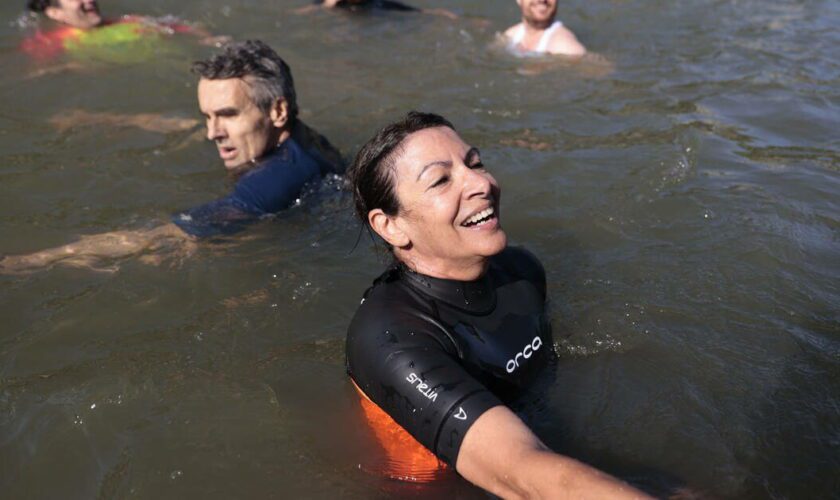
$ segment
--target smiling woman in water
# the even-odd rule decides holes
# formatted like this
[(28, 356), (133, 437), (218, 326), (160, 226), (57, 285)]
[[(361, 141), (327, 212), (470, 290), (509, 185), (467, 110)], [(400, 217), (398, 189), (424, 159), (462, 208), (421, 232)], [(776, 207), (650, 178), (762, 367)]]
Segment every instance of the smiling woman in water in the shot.
[(405, 456), (404, 449), (421, 444), (428, 450), (424, 460), (415, 452), (410, 461), (425, 470), (400, 471), (401, 478), (428, 474), (428, 468), (452, 466), (467, 480), (501, 497), (576, 498), (648, 498), (644, 493), (577, 460), (551, 452), (507, 406), (553, 357), (551, 331), (545, 310), (546, 291), (545, 274), (540, 262), (525, 249), (509, 247), (500, 222), (500, 186), (482, 162), (479, 150), (461, 140), (451, 123), (439, 115), (411, 112), (402, 120), (384, 128), (360, 150), (350, 171), (357, 215), (390, 246), (396, 262), (368, 288), (349, 328), (346, 349), (349, 375), (362, 396), (366, 416), (377, 425), (399, 426), (417, 441), (403, 439), (398, 447), (386, 445), (387, 450)]

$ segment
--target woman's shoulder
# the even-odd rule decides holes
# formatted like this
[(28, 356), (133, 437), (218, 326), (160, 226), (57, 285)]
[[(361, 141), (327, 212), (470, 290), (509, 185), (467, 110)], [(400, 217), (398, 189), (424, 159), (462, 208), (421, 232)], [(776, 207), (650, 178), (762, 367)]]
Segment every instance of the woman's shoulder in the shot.
[(364, 292), (354, 317), (353, 323), (360, 323), (367, 326), (373, 323), (384, 326), (397, 325), (408, 321), (429, 311), (429, 305), (424, 299), (411, 291), (400, 278), (400, 271), (395, 268), (390, 268), (374, 280), (371, 286)]
[(441, 334), (435, 320), (436, 314), (430, 300), (412, 290), (399, 276), (399, 270), (389, 269), (377, 278), (364, 294), (361, 300), (348, 329), (348, 344), (373, 342), (377, 344), (382, 341), (381, 336), (387, 336), (390, 343), (404, 345), (418, 342), (425, 342), (429, 336), (436, 338)]

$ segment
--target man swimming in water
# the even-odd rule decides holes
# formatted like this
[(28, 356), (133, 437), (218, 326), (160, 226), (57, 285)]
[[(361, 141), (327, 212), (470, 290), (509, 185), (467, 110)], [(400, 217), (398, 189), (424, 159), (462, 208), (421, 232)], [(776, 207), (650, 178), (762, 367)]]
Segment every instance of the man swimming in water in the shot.
[(55, 264), (94, 268), (105, 260), (127, 257), (168, 247), (187, 248), (198, 238), (235, 233), (266, 216), (284, 209), (295, 203), (305, 185), (316, 181), (327, 173), (340, 173), (343, 167), (339, 153), (323, 138), (299, 120), (295, 89), (289, 67), (269, 46), (259, 40), (229, 45), (210, 59), (194, 63), (193, 70), (200, 78), (198, 85), (199, 108), (206, 121), (207, 138), (213, 141), (226, 168), (238, 179), (232, 193), (222, 198), (176, 214), (170, 223), (149, 229), (119, 231), (82, 237), (80, 241), (28, 255), (6, 257), (0, 261), (0, 272), (27, 272)]
[(81, 29), (89, 29), (100, 26), (105, 22), (96, 0), (28, 0), (27, 6), (30, 11), (37, 13), (42, 13), (52, 20), (65, 25)]
[(332, 9), (344, 9), (353, 12), (357, 12), (374, 9), (379, 10), (407, 12), (416, 12), (443, 16), (453, 20), (458, 18), (458, 15), (446, 9), (437, 8), (435, 9), (422, 9), (415, 7), (393, 0), (315, 0), (312, 5), (298, 9), (294, 12), (301, 14), (308, 13), (319, 8)]
[(385, 10), (391, 10), (413, 12), (419, 12), (420, 9), (398, 2), (391, 0), (316, 0), (314, 4), (323, 6), (325, 8), (347, 8), (351, 9), (358, 8), (373, 8)]
[(204, 29), (178, 22), (164, 21), (142, 16), (124, 16), (116, 20), (103, 18), (97, 0), (27, 0), (28, 11), (45, 16), (61, 26), (49, 31), (40, 31), (23, 42), (22, 49), (34, 57), (41, 59), (48, 59), (65, 52), (77, 52), (86, 49), (121, 44), (163, 34), (184, 33), (199, 37), (203, 43), (212, 45), (227, 41), (229, 37), (214, 37)]
[(584, 56), (588, 50), (582, 45), (573, 32), (564, 26), (559, 20), (555, 20), (557, 9), (557, 0), (516, 0), (521, 10), (523, 21), (505, 31), (505, 37), (514, 49), (527, 52), (572, 56)]

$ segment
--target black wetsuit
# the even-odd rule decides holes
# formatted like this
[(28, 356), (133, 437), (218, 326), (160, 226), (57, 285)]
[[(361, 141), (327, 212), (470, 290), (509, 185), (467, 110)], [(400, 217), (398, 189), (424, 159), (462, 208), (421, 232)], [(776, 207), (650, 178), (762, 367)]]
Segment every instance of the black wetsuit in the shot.
[[(395, 1), (389, 0), (371, 0), (361, 3), (350, 3), (346, 1), (342, 1), (335, 6), (353, 11), (364, 9), (373, 9), (388, 10), (408, 12), (419, 12), (420, 9)], [(324, 3), (323, 0), (315, 0), (315, 4), (320, 5)]]
[(433, 278), (415, 273), (400, 265), (394, 266), (377, 279), (367, 292), (349, 328), (346, 348), (348, 373), (368, 397), (420, 442), (444, 461), (454, 466), (464, 435), (479, 416), (494, 406), (510, 403), (554, 354), (550, 325), (545, 310), (545, 273), (539, 261), (526, 250), (510, 247), (490, 260), (488, 271), (476, 282), (463, 282)]

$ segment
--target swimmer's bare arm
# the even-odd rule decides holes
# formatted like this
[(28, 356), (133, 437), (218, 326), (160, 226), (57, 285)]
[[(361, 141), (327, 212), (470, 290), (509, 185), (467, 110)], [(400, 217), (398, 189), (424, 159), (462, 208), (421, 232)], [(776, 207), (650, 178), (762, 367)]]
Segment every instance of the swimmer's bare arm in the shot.
[[(171, 222), (151, 229), (135, 230), (126, 230), (83, 236), (77, 241), (69, 244), (24, 255), (6, 256), (0, 260), (0, 274), (18, 274), (32, 272), (58, 264), (74, 267), (82, 267), (94, 269), (108, 261), (147, 253), (152, 255), (164, 247), (190, 253), (194, 250), (195, 244), (193, 239)], [(156, 259), (152, 258), (145, 261), (155, 263)]]
[(186, 32), (198, 38), (200, 44), (215, 47), (220, 47), (233, 41), (233, 37), (226, 35), (215, 35), (206, 29), (200, 26), (189, 26), (189, 28)]
[(207, 29), (199, 24), (185, 22), (173, 21), (145, 16), (126, 16), (126, 18), (131, 19), (150, 24), (159, 28), (165, 28), (175, 33), (179, 33), (191, 35), (198, 38), (200, 44), (218, 47), (232, 41), (232, 37), (225, 35), (215, 35)]
[(117, 127), (134, 127), (153, 132), (168, 133), (188, 130), (199, 125), (198, 119), (170, 117), (155, 113), (125, 114), (106, 112), (94, 112), (78, 109), (71, 109), (55, 114), (49, 119), (50, 123), (60, 131), (64, 131), (74, 127), (83, 126), (105, 125)]
[(505, 31), (503, 35), (506, 41), (510, 41), (512, 40), (519, 25), (519, 24), (512, 26)]
[(324, 8), (323, 5), (312, 4), (314, 5), (309, 5), (297, 8), (292, 10), (292, 13), (298, 15), (310, 14), (311, 13)]
[(650, 499), (648, 495), (617, 479), (574, 459), (551, 452), (514, 413), (504, 406), (496, 406), (483, 414), (469, 429), (463, 441), (457, 458), (456, 469), (467, 480), (502, 498), (601, 499)]
[(581, 43), (573, 32), (564, 26), (561, 26), (554, 32), (548, 47), (548, 52), (554, 54), (579, 57), (584, 56), (587, 52), (586, 47)]
[(65, 63), (53, 65), (44, 68), (40, 68), (29, 73), (24, 76), (24, 80), (28, 80), (59, 73), (84, 70), (86, 68), (81, 63), (73, 61)]
[(456, 20), (460, 17), (455, 13), (447, 9), (441, 8), (432, 8), (430, 9), (421, 9), (421, 12), (425, 14), (434, 15), (446, 18), (452, 20)]

